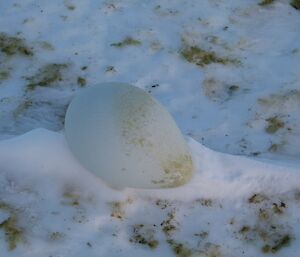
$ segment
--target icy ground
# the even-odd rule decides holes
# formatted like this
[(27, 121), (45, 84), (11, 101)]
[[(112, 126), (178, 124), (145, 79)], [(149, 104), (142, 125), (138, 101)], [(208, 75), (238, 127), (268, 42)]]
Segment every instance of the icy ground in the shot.
[[(0, 0), (0, 138), (4, 140), (0, 144), (0, 256), (32, 257), (133, 256), (226, 257), (255, 256), (300, 256), (300, 52), (300, 11), (287, 0), (261, 1), (206, 0), (198, 1), (165, 0), (155, 1), (116, 0), (94, 1), (67, 0), (39, 1), (28, 0), (16, 1)], [(192, 150), (196, 166), (195, 176), (187, 186), (171, 190), (115, 190), (108, 187), (79, 165), (69, 152), (62, 131), (65, 111), (73, 96), (84, 87), (105, 81), (120, 81), (130, 83), (146, 90), (162, 103), (171, 113), (187, 139)]]

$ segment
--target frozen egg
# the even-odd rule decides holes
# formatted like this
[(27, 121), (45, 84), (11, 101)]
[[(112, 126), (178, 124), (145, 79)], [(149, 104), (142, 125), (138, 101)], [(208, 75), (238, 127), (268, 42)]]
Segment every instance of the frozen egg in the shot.
[(155, 188), (166, 188), (180, 186), (190, 180), (193, 170), (192, 158), (187, 145), (181, 133), (173, 119), (166, 109), (147, 93), (141, 89), (127, 84), (119, 83), (105, 83), (82, 90), (71, 102), (67, 110), (65, 121), (65, 133), (68, 144), (72, 152), (80, 163), (86, 168), (114, 187)]

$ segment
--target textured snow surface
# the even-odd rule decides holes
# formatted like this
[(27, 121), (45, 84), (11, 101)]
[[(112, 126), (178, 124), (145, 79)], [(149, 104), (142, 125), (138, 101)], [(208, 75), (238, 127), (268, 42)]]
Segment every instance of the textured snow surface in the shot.
[[(22, 136), (0, 142), (1, 181), (1, 202), (0, 209), (4, 216), (3, 221), (15, 216), (13, 228), (20, 232), (20, 237), (16, 241), (17, 247), (8, 251), (12, 238), (2, 232), (0, 244), (6, 256), (136, 256), (140, 255), (153, 256), (263, 256), (262, 248), (268, 245), (279, 255), (298, 256), (300, 226), (299, 222), (300, 200), (300, 168), (296, 165), (273, 164), (215, 152), (202, 146), (192, 139), (188, 141), (193, 152), (197, 171), (190, 183), (175, 189), (154, 190), (112, 189), (81, 167), (73, 157), (67, 145), (64, 135), (42, 129), (37, 129)], [(280, 242), (287, 236), (289, 243), (281, 247)]]
[[(124, 0), (88, 1), (72, 0), (35, 1), (31, 0), (15, 1), (0, 1), (0, 139), (0, 206), (0, 256), (32, 257), (99, 256), (165, 256), (194, 257), (287, 256), (298, 257), (300, 253), (300, 165), (299, 161), (300, 151), (300, 12), (291, 6), (289, 0), (275, 0), (262, 6), (258, 0), (246, 1), (205, 0), (201, 1), (161, 0), (146, 1)], [(74, 95), (85, 87), (112, 80), (128, 83), (146, 90), (167, 108), (188, 140), (196, 165), (196, 173), (190, 183), (172, 190), (152, 190), (112, 189), (79, 165), (68, 150), (62, 131), (66, 108)]]

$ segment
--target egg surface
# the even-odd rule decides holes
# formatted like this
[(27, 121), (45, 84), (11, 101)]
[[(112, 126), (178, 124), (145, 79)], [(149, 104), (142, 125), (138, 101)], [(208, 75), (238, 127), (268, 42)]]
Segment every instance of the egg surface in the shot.
[(120, 188), (129, 187), (150, 189), (151, 188), (167, 188), (180, 186), (189, 181), (193, 172), (192, 158), (188, 147), (181, 133), (173, 119), (166, 109), (147, 93), (141, 89), (124, 83), (103, 83), (83, 90), (73, 99), (68, 108), (65, 119), (65, 134), (70, 149), (79, 162), (87, 169), (104, 180), (111, 186)]

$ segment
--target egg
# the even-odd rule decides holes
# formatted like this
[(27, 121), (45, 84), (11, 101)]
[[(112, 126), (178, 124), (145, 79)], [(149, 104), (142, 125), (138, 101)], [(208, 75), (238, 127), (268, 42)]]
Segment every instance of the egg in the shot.
[(112, 187), (122, 188), (127, 187), (150, 189), (159, 188), (171, 188), (183, 185), (191, 179), (193, 172), (193, 165), (190, 151), (186, 142), (175, 122), (166, 109), (149, 94), (141, 89), (125, 83), (104, 83), (83, 89), (71, 102), (67, 110), (65, 120), (65, 134), (67, 142), (71, 151), (81, 165), (99, 177)]

